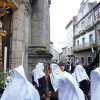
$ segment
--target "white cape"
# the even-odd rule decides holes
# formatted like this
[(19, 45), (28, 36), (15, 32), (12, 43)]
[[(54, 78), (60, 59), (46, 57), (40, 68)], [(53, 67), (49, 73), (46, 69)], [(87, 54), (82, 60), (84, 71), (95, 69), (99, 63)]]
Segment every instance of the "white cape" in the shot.
[(38, 63), (35, 68), (32, 72), (33, 77), (34, 75), (34, 80), (37, 84), (37, 86), (39, 86), (38, 79), (43, 78), (41, 77), (45, 76), (45, 73), (43, 72), (44, 68), (44, 64), (42, 63)]
[(73, 74), (72, 74), (76, 80), (79, 85), (79, 81), (80, 82), (84, 80), (89, 80), (89, 78), (85, 70), (81, 65), (77, 65), (75, 69)]
[(100, 68), (97, 68), (91, 72), (91, 100), (100, 100)]
[(59, 100), (85, 100), (85, 99), (84, 95), (82, 91), (79, 87), (75, 79), (72, 75), (67, 72), (63, 72), (59, 80), (59, 84), (58, 95)]
[(58, 65), (53, 63), (50, 67), (51, 67), (51, 71), (50, 76), (51, 83), (55, 92), (58, 90), (58, 84), (59, 78), (62, 72), (59, 66)]
[(40, 97), (38, 92), (33, 86), (26, 78), (25, 73), (24, 75), (24, 70), (22, 65), (18, 66), (17, 68), (13, 69), (13, 72), (12, 70), (10, 81), (8, 85), (5, 89), (3, 94), (1, 98), (1, 100), (40, 100)]

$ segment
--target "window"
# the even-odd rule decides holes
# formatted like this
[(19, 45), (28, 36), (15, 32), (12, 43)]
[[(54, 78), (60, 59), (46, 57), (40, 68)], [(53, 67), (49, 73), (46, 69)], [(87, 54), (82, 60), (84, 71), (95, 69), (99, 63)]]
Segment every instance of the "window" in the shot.
[(85, 38), (83, 38), (82, 41), (83, 44), (85, 44)]
[(88, 57), (88, 64), (91, 64), (92, 62), (92, 57)]
[(81, 63), (84, 64), (84, 57), (81, 57)]
[(79, 46), (79, 39), (77, 42), (77, 46)]
[(93, 41), (93, 34), (89, 35), (89, 38), (90, 42)]

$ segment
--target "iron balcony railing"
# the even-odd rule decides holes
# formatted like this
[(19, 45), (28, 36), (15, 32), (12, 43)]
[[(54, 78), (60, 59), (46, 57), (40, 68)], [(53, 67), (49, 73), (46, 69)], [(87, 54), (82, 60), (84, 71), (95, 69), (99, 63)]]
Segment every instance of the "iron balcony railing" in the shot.
[(90, 41), (92, 42), (85, 43), (81, 45), (77, 46), (75, 46), (73, 47), (73, 51), (79, 51), (91, 48), (95, 46), (96, 42), (94, 41)]

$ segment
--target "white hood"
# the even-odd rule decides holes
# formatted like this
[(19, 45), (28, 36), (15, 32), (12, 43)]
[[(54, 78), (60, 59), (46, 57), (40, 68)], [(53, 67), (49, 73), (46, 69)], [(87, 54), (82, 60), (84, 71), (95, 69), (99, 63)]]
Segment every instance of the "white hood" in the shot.
[(81, 65), (77, 65), (74, 71), (73, 75), (78, 83), (79, 85), (79, 81), (80, 82), (84, 80), (89, 80), (89, 78), (85, 70)]
[(43, 78), (41, 77), (45, 76), (45, 73), (43, 72), (44, 68), (44, 64), (42, 63), (38, 63), (35, 68), (32, 72), (33, 77), (34, 75), (34, 80), (37, 84), (37, 86), (39, 86), (38, 79)]
[(50, 76), (51, 83), (55, 92), (58, 90), (58, 84), (59, 78), (62, 72), (60, 68), (57, 64), (53, 64), (49, 67), (51, 67), (51, 71)]
[(38, 92), (33, 86), (27, 79), (25, 75), (23, 66), (21, 65), (16, 68), (12, 70), (14, 71), (12, 71), (10, 81), (7, 87), (6, 87), (4, 92), (1, 98), (1, 100), (40, 100), (39, 93)]
[(79, 87), (75, 79), (72, 75), (67, 72), (63, 72), (59, 80), (59, 85), (58, 94), (59, 100), (85, 100), (85, 99), (84, 95), (82, 91)]
[(91, 100), (100, 100), (100, 68), (97, 68), (91, 72)]

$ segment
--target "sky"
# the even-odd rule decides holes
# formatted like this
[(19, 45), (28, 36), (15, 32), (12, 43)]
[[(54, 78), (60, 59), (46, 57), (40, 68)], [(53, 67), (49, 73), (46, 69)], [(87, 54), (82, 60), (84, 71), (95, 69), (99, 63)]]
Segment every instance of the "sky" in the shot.
[[(80, 4), (82, 0), (51, 0), (50, 13), (50, 39), (53, 43), (54, 47), (57, 49), (59, 49), (59, 44), (64, 43), (62, 42), (66, 42), (66, 30), (65, 28), (68, 23), (72, 18), (73, 16), (77, 15), (77, 13), (80, 7)], [(96, 1), (94, 0), (89, 0), (90, 2), (93, 1), (91, 2)], [(96, 0), (97, 1), (100, 1), (100, 0)]]

